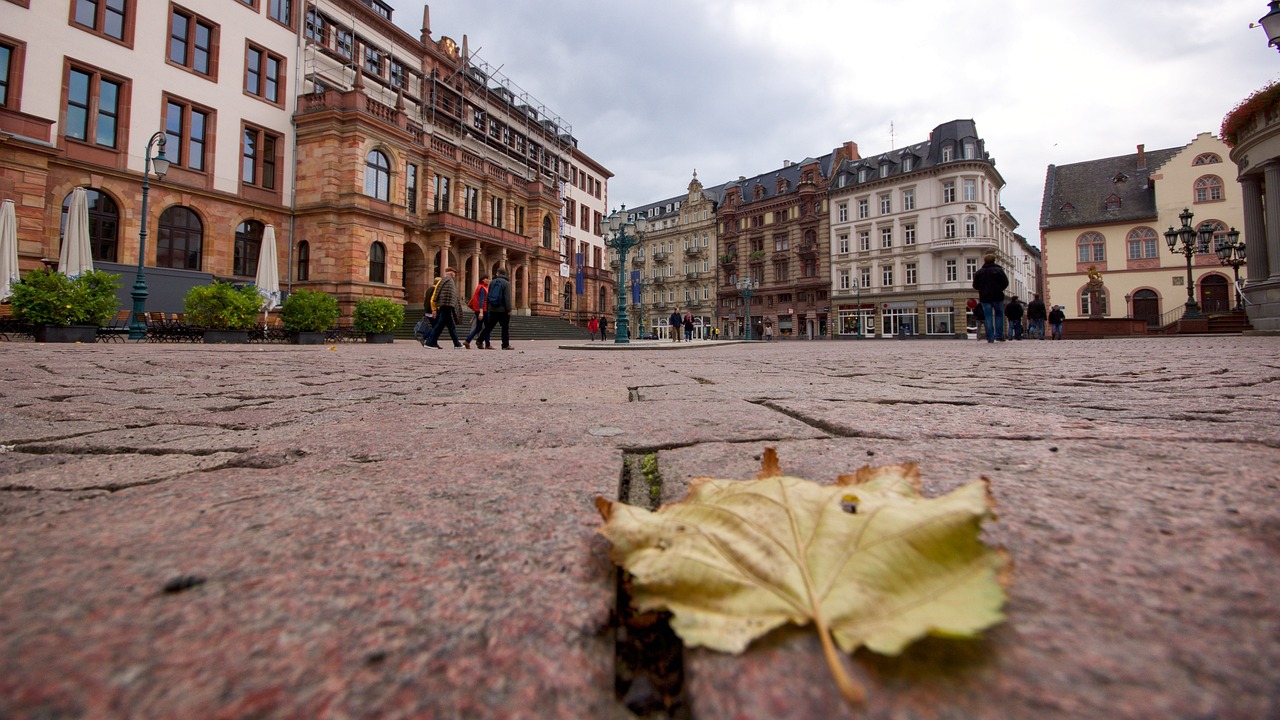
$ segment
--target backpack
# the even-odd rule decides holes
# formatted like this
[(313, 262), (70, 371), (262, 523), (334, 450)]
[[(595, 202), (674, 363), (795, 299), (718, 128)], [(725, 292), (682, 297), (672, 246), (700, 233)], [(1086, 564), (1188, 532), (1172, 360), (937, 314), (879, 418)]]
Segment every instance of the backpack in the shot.
[(510, 310), (507, 299), (507, 294), (508, 282), (504, 279), (495, 279), (489, 287), (487, 306), (490, 311), (494, 311), (509, 312)]
[(430, 324), (428, 321), (428, 316), (424, 314), (414, 326), (414, 338), (425, 339), (430, 329)]

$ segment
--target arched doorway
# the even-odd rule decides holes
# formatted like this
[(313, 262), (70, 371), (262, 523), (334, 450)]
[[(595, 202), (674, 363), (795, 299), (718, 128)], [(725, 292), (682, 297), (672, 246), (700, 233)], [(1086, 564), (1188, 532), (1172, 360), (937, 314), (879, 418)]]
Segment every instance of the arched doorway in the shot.
[(1229, 308), (1230, 296), (1227, 279), (1221, 275), (1214, 274), (1203, 277), (1200, 284), (1200, 301), (1201, 311), (1205, 313), (1219, 313), (1226, 312)]
[(1148, 326), (1154, 326), (1158, 324), (1161, 314), (1159, 297), (1153, 290), (1145, 289), (1134, 293), (1131, 299), (1133, 319), (1144, 320)]
[(413, 243), (406, 243), (403, 250), (402, 276), (404, 284), (404, 300), (411, 305), (418, 305), (423, 303), (428, 282), (430, 281), (427, 265), (426, 256), (421, 247)]

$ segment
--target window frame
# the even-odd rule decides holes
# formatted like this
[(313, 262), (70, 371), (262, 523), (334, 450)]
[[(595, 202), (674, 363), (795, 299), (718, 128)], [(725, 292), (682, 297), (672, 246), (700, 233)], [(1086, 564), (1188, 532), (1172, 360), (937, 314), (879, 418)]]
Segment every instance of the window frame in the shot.
[[(181, 205), (174, 205), (164, 209), (160, 214), (157, 223), (157, 227), (155, 267), (201, 271), (203, 266), (203, 244), (205, 232), (205, 222), (196, 211), (189, 207)], [(197, 260), (193, 268), (189, 262), (192, 252), (192, 230), (190, 226), (165, 225), (165, 217), (178, 210), (182, 210), (199, 225), (199, 236), (194, 236), (198, 241), (195, 252)], [(176, 265), (172, 260), (175, 250), (173, 239), (175, 231), (182, 235), (187, 241), (181, 246), (183, 262)], [(167, 264), (161, 264), (161, 250), (166, 249), (171, 261)]]
[[(120, 165), (127, 154), (127, 139), (129, 134), (130, 100), (132, 81), (89, 64), (67, 58), (64, 62), (63, 83), (59, 122), (59, 135), (69, 155), (74, 158), (106, 165)], [(71, 124), (69, 118), (69, 109), (71, 101), (71, 78), (74, 71), (89, 76), (85, 107), (84, 138), (78, 138), (67, 134)], [(114, 145), (104, 145), (97, 142), (100, 121), (103, 115), (101, 103), (103, 96), (101, 87), (104, 80), (117, 86), (115, 111), (104, 115), (114, 119)]]
[[(69, 4), (69, 25), (112, 42), (132, 49), (134, 45), (137, 0), (72, 0)], [(121, 32), (120, 36), (111, 35), (106, 29), (108, 6), (112, 3), (121, 5)], [(78, 9), (84, 5), (94, 6), (92, 25), (86, 25), (78, 20)]]
[(21, 112), (22, 89), (25, 65), (26, 42), (4, 35), (0, 35), (0, 45), (10, 50), (7, 65), (0, 74), (0, 110), (15, 112)]
[[(242, 121), (240, 137), (240, 164), (239, 173), (241, 191), (248, 190), (268, 193), (278, 198), (282, 193), (284, 135), (268, 128)], [(255, 134), (255, 153), (251, 156), (246, 155), (246, 135)], [(245, 161), (251, 157), (254, 164), (251, 178), (246, 178)], [(272, 150), (269, 158), (263, 153), (269, 139)], [(265, 180), (267, 168), (271, 169), (269, 185)]]
[(369, 254), (369, 283), (387, 284), (387, 254), (386, 247), (381, 241), (375, 241), (370, 245)]
[[(244, 59), (244, 73), (242, 87), (244, 94), (276, 107), (284, 108), (288, 90), (287, 84), (288, 67), (286, 58), (250, 40), (246, 40)], [(262, 57), (256, 70), (251, 69), (251, 59), (255, 53)], [(273, 61), (276, 65), (274, 76), (265, 70)], [(275, 100), (266, 94), (274, 82)], [(257, 82), (251, 86), (251, 78), (257, 76)]]
[[(1077, 265), (1106, 263), (1106, 240), (1102, 234), (1092, 231), (1088, 231), (1078, 236), (1076, 241), (1077, 251)], [(1083, 256), (1087, 250), (1089, 258)]]
[(1132, 228), (1126, 236), (1126, 249), (1127, 259), (1132, 261), (1159, 259), (1159, 243), (1160, 235), (1154, 229), (1144, 226)]
[(1194, 204), (1208, 203), (1225, 201), (1226, 196), (1224, 183), (1218, 175), (1208, 174), (1199, 177), (1193, 182)]
[[(366, 155), (364, 166), (364, 181), (363, 194), (374, 199), (384, 202), (390, 202), (391, 186), (391, 162), (386, 152), (379, 148), (373, 148)], [(380, 159), (380, 164), (375, 161)]]
[(234, 240), (233, 251), (232, 275), (243, 277), (255, 277), (258, 269), (258, 262), (266, 226), (261, 221), (249, 219), (243, 221), (238, 224), (233, 235)]
[[(204, 175), (210, 175), (209, 161), (213, 154), (213, 132), (216, 127), (216, 111), (179, 97), (165, 93), (161, 98), (164, 109), (164, 126), (166, 134), (166, 157), (173, 166)], [(193, 129), (192, 118), (196, 115), (203, 116), (204, 128), (202, 137), (198, 140), (200, 147), (200, 167), (193, 166), (190, 161), (192, 155)], [(171, 106), (178, 106), (182, 111), (181, 125), (177, 134), (170, 132), (169, 113)]]
[[(279, 24), (292, 30), (294, 29), (294, 19), (296, 15), (296, 3), (292, 0), (267, 0), (267, 5), (266, 14), (269, 19)], [(279, 16), (283, 7), (283, 13), (286, 17), (282, 20)]]
[[(101, 190), (84, 186), (88, 206), (89, 234), (92, 259), (96, 262), (119, 262), (121, 218), (120, 206), (113, 197)], [(60, 242), (65, 241), (65, 236), (70, 199), (72, 192), (68, 192), (62, 203), (60, 214)], [(111, 212), (99, 208), (107, 204), (112, 208)], [(103, 232), (108, 224), (111, 232)]]
[(295, 256), (296, 265), (295, 280), (300, 281), (309, 281), (310, 257), (310, 246), (308, 240), (303, 240), (298, 243)]
[[(216, 82), (218, 75), (218, 69), (220, 26), (202, 15), (176, 4), (170, 4), (168, 39), (166, 54), (166, 63), (170, 65)], [(175, 40), (175, 16), (182, 16), (187, 23), (187, 32), (182, 41), (186, 47), (184, 60), (180, 62), (173, 59), (173, 44)], [(209, 44), (205, 49), (207, 70), (202, 70), (196, 67), (194, 57), (198, 49), (196, 31), (200, 27), (206, 27), (209, 31)]]

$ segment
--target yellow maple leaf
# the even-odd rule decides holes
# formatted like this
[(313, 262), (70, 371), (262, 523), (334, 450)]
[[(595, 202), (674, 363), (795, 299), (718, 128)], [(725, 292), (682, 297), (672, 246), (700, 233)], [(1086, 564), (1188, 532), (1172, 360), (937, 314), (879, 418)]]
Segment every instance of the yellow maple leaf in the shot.
[(865, 692), (848, 674), (831, 641), (849, 654), (861, 646), (892, 656), (925, 634), (968, 638), (1003, 620), (1002, 607), (1011, 564), (1004, 550), (985, 546), (979, 538), (981, 522), (994, 514), (985, 479), (965, 485), (942, 497), (922, 498), (916, 464), (863, 468), (829, 486), (781, 474), (773, 448), (766, 449), (760, 476), (749, 482), (696, 477), (685, 500), (653, 511), (599, 498), (595, 502), (606, 522), (599, 531), (613, 543), (613, 560), (634, 576), (632, 602), (638, 610), (670, 609), (672, 627), (686, 644), (737, 654), (752, 641), (783, 624), (814, 625), (822, 640), (824, 655), (843, 696), (852, 703), (862, 702)]

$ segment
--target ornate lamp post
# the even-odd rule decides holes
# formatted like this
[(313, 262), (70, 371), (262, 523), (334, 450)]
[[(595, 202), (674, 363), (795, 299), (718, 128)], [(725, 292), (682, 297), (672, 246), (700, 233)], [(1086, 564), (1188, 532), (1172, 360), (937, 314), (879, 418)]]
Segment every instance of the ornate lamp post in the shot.
[[(149, 294), (144, 274), (144, 263), (148, 218), (149, 177), (153, 164), (157, 179), (163, 178), (170, 166), (170, 162), (165, 156), (166, 135), (164, 131), (158, 131), (147, 142), (144, 157), (144, 174), (141, 187), (142, 195), (142, 206), (136, 281), (132, 288), (133, 310), (129, 330), (129, 340), (143, 340), (146, 335), (146, 325), (142, 317), (145, 311), (145, 303)], [(153, 158), (151, 153), (153, 145), (157, 147), (158, 155)]]
[(615, 310), (615, 344), (625, 344), (629, 342), (628, 333), (628, 322), (626, 310), (626, 265), (628, 251), (642, 241), (648, 222), (643, 216), (637, 217), (634, 222), (627, 220), (625, 205), (619, 210), (615, 210), (605, 222), (605, 235), (604, 242), (606, 246), (618, 252), (618, 263), (617, 303)]
[(1236, 311), (1243, 311), (1243, 298), (1240, 290), (1239, 277), (1239, 268), (1246, 263), (1246, 253), (1245, 242), (1240, 239), (1240, 232), (1233, 227), (1226, 234), (1227, 238), (1225, 242), (1220, 243), (1216, 249), (1216, 253), (1222, 265), (1232, 267), (1237, 300)]
[[(1267, 34), (1270, 46), (1275, 46), (1280, 51), (1280, 0), (1270, 0), (1268, 7), (1268, 13), (1257, 21)], [(1255, 27), (1252, 23), (1249, 27)]]
[(1185, 208), (1178, 216), (1182, 223), (1181, 227), (1175, 230), (1172, 226), (1164, 233), (1168, 245), (1171, 252), (1185, 254), (1187, 267), (1186, 273), (1187, 299), (1182, 319), (1198, 319), (1203, 317), (1194, 295), (1194, 284), (1192, 266), (1193, 257), (1198, 253), (1207, 253), (1213, 232), (1211, 228), (1204, 227), (1198, 230), (1191, 225), (1194, 214)]
[(745, 336), (748, 341), (752, 340), (751, 317), (750, 308), (751, 298), (754, 290), (758, 289), (759, 285), (758, 281), (743, 278), (737, 283), (737, 287), (739, 295), (745, 298)]
[(855, 322), (856, 334), (856, 339), (863, 339), (863, 334), (862, 322), (863, 316), (860, 297), (861, 289), (861, 284), (860, 279), (854, 277), (854, 283), (856, 294), (856, 300), (857, 310)]

